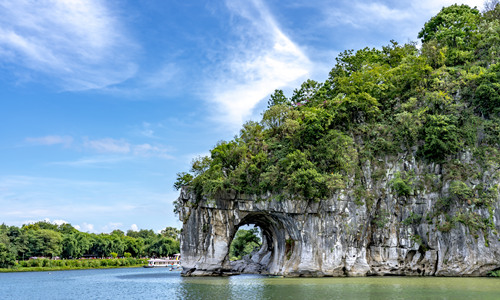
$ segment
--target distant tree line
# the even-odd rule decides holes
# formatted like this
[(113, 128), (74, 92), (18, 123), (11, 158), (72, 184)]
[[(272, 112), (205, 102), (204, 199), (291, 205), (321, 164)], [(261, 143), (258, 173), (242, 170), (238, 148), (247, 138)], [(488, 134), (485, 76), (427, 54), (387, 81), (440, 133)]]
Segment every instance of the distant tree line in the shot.
[(179, 236), (180, 232), (177, 228), (168, 227), (157, 234), (152, 230), (127, 231), (115, 230), (108, 234), (103, 233), (99, 234), (81, 232), (69, 224), (56, 225), (45, 221), (41, 221), (31, 224), (26, 224), (20, 227), (0, 225), (0, 269), (15, 265), (16, 260), (26, 260), (32, 257), (43, 257), (50, 258), (59, 257), (65, 259), (87, 257), (96, 257), (100, 258), (121, 256), (126, 257), (159, 257), (172, 255), (180, 252)]

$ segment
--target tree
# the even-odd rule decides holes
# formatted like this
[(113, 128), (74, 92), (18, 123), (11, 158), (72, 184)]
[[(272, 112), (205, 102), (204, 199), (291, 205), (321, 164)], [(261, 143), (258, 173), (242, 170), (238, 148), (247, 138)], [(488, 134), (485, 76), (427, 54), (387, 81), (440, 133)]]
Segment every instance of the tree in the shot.
[(162, 236), (170, 238), (175, 240), (179, 240), (180, 232), (180, 230), (176, 228), (172, 227), (166, 227), (165, 229), (161, 230), (161, 234)]
[(0, 268), (8, 268), (15, 265), (16, 259), (16, 257), (15, 252), (8, 248), (4, 243), (0, 243)]
[(70, 234), (64, 235), (62, 242), (62, 257), (67, 258), (81, 258), (84, 254), (88, 252), (92, 245), (92, 241), (88, 234), (79, 232), (75, 232)]
[(192, 174), (184, 172), (181, 172), (176, 174), (177, 177), (175, 182), (174, 185), (173, 184), (175, 190), (179, 190), (181, 187), (190, 185), (194, 177)]
[(476, 8), (471, 8), (466, 5), (459, 5), (455, 4), (444, 8), (438, 14), (427, 22), (419, 33), (418, 37), (422, 38), (422, 42), (425, 43), (435, 39), (440, 47), (444, 47), (447, 65), (454, 66), (469, 61), (473, 58), (473, 53), (475, 46), (473, 42), (475, 41), (474, 37), (477, 33), (478, 26), (481, 20), (479, 12)]
[(165, 237), (161, 235), (153, 239), (146, 240), (146, 253), (151, 257), (158, 257), (167, 256), (179, 253), (180, 249), (180, 245), (179, 241), (177, 241), (171, 238)]
[(456, 122), (450, 116), (444, 115), (429, 115), (428, 119), (425, 125), (425, 142), (423, 150), (426, 157), (432, 160), (440, 162), (449, 154), (457, 152), (461, 147), (461, 142), (458, 134), (458, 130), (454, 123)]
[(242, 229), (238, 230), (230, 246), (230, 251), (229, 255), (232, 260), (239, 260), (244, 256), (250, 253), (261, 246), (261, 240), (258, 234), (259, 232), (257, 228), (252, 228), (248, 230)]
[(479, 11), (475, 8), (471, 8), (466, 5), (459, 5), (455, 4), (444, 8), (427, 22), (419, 33), (417, 38), (421, 38), (423, 43), (427, 42), (434, 39), (443, 44), (452, 47), (460, 47), (467, 44), (470, 40), (471, 34), (475, 31), (480, 20)]
[(484, 6), (483, 14), (488, 20), (500, 19), (500, 1), (498, 0), (489, 0), (485, 1)]
[(282, 90), (276, 89), (273, 94), (271, 94), (270, 98), (268, 101), (268, 105), (267, 107), (268, 109), (276, 105), (288, 105), (289, 103), (289, 101), (284, 94)]
[(123, 237), (125, 234), (122, 230), (118, 229), (116, 229), (112, 231), (111, 234), (112, 235)]
[(125, 249), (126, 253), (130, 253), (132, 257), (137, 257), (143, 255), (144, 251), (144, 239), (140, 238), (135, 238), (128, 236), (126, 237), (125, 238)]
[(40, 256), (49, 257), (60, 256), (62, 249), (62, 234), (56, 231), (48, 229), (43, 229), (35, 230), (31, 229), (26, 232), (28, 240), (28, 256)]

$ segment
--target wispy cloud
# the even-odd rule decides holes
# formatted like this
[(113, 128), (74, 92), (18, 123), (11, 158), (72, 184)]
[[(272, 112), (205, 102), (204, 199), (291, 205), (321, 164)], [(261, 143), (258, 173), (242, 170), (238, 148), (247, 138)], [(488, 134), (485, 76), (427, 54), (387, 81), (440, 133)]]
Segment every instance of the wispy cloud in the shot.
[[(130, 224), (122, 220), (127, 219), (133, 220), (138, 214), (149, 215), (153, 218), (164, 218), (173, 208), (171, 202), (179, 195), (175, 192), (166, 193), (142, 186), (133, 182), (115, 182), (74, 180), (62, 178), (56, 178), (21, 176), (0, 176), (0, 203), (2, 203), (2, 210), (0, 210), (0, 221), (19, 226), (25, 223), (46, 220), (59, 224), (63, 222), (80, 225), (80, 230), (94, 232), (110, 231), (117, 228), (126, 230), (125, 226), (117, 223)], [(133, 222), (141, 226), (149, 227), (150, 225)]]
[[(56, 165), (81, 166), (89, 166), (93, 165), (115, 163), (131, 159), (134, 157), (157, 157), (167, 159), (173, 158), (169, 153), (171, 149), (167, 146), (160, 144), (153, 144), (147, 143), (133, 144), (124, 139), (105, 138), (99, 139), (92, 139), (85, 137), (79, 142), (74, 142), (74, 138), (70, 136), (47, 135), (42, 137), (31, 137), (25, 138), (25, 142), (31, 145), (41, 145), (46, 146), (63, 145), (67, 147), (74, 146), (71, 148), (82, 148), (90, 152), (95, 152), (101, 154), (101, 156), (93, 157), (85, 157), (75, 161), (59, 162), (50, 163)], [(153, 138), (154, 133), (149, 123), (144, 123), (141, 134), (146, 137)]]
[(233, 14), (234, 29), (241, 39), (236, 45), (232, 45), (226, 61), (220, 66), (220, 70), (211, 81), (208, 96), (214, 105), (214, 118), (223, 124), (240, 125), (244, 119), (249, 117), (257, 104), (276, 89), (281, 88), (307, 75), (311, 67), (310, 61), (297, 45), (289, 39), (276, 22), (263, 2), (259, 0), (242, 1), (227, 1), (226, 5)]
[(110, 138), (102, 138), (104, 139), (90, 140), (85, 138), (84, 146), (88, 148), (96, 151), (102, 153), (129, 153), (131, 149), (130, 144), (122, 139), (118, 140)]
[[(438, 12), (443, 7), (458, 3), (454, 0), (423, 0), (421, 1), (407, 1), (399, 2), (396, 8), (393, 3), (385, 3), (386, 1), (369, 2), (365, 1), (342, 1), (342, 4), (334, 6), (323, 4), (322, 12), (325, 17), (323, 25), (332, 26), (343, 26), (348, 25), (357, 28), (372, 28), (376, 25), (389, 24), (395, 25), (397, 24), (399, 28), (406, 25), (405, 22), (409, 22), (418, 29), (422, 26), (421, 22), (426, 22), (420, 18), (428, 18)], [(466, 0), (457, 2), (466, 4), (472, 7), (476, 6), (481, 8), (483, 4), (483, 0)]]
[(68, 222), (64, 220), (60, 219), (52, 220), (49, 218), (45, 218), (42, 220), (27, 220), (22, 223), (25, 224), (32, 224), (37, 222), (42, 221), (53, 224), (57, 225), (68, 224)]
[(148, 143), (138, 144), (132, 144), (122, 139), (118, 140), (110, 138), (103, 138), (105, 139), (92, 140), (86, 139), (84, 145), (88, 148), (96, 151), (102, 153), (125, 154), (130, 154), (136, 156), (146, 157), (150, 157), (173, 158), (168, 153), (168, 147), (161, 145), (153, 145)]
[(133, 159), (129, 156), (98, 156), (94, 157), (86, 157), (71, 161), (62, 161), (52, 162), (48, 165), (54, 165), (74, 167), (91, 167), (104, 168), (108, 167), (112, 164), (120, 163), (126, 161)]
[(109, 223), (102, 227), (102, 231), (105, 232), (110, 232), (116, 229), (119, 229), (123, 224), (119, 222), (109, 222)]
[(20, 66), (30, 71), (35, 71), (39, 79), (48, 77), (64, 89), (71, 90), (97, 89), (121, 82), (132, 76), (137, 68), (134, 63), (130, 63), (134, 50), (138, 47), (127, 38), (122, 29), (117, 17), (102, 1), (92, 0), (52, 1), (46, 0), (38, 1), (20, 0), (14, 1), (0, 0), (0, 59), (13, 65)]
[(84, 222), (80, 225), (75, 225), (74, 227), (78, 230), (84, 232), (94, 232), (94, 227), (96, 227), (92, 224), (91, 224)]
[(146, 144), (141, 144), (133, 146), (133, 154), (138, 156), (147, 157), (159, 157), (167, 159), (173, 158), (174, 157), (168, 154), (168, 150), (166, 147), (162, 146), (157, 146), (145, 143)]
[(465, 4), (471, 7), (476, 7), (481, 10), (484, 5), (485, 0), (464, 0), (460, 1), (454, 0), (424, 0), (420, 1), (409, 1), (411, 6), (422, 11), (427, 11), (434, 14), (438, 12), (441, 8), (455, 4)]
[(49, 136), (37, 137), (29, 137), (25, 139), (26, 142), (31, 144), (38, 145), (54, 145), (61, 144), (65, 146), (70, 146), (73, 141), (73, 137), (69, 136), (47, 135)]

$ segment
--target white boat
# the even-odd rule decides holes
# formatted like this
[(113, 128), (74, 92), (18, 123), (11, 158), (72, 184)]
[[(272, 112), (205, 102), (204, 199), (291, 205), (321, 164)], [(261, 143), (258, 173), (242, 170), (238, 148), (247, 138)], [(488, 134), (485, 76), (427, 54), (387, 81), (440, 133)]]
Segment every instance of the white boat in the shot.
[(148, 268), (163, 267), (170, 268), (170, 270), (180, 269), (181, 267), (180, 254), (175, 254), (175, 259), (160, 258), (156, 258), (148, 260), (148, 264), (143, 267)]

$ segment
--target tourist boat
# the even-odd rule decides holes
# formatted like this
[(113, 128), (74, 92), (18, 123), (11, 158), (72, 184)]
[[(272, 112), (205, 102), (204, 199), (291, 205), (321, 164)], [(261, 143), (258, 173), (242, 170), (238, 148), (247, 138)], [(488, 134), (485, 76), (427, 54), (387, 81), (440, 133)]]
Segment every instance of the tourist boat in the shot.
[(163, 267), (170, 268), (170, 270), (176, 270), (181, 268), (180, 254), (175, 254), (175, 259), (160, 258), (156, 258), (148, 260), (148, 265), (145, 265), (144, 268), (148, 268)]

